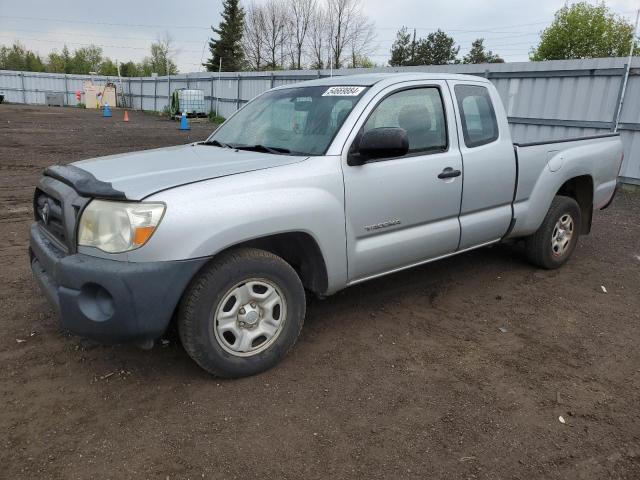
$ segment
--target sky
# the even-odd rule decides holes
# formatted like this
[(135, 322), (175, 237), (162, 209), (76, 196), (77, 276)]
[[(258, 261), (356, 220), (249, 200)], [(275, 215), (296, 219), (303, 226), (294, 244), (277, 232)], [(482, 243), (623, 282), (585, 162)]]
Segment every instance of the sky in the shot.
[[(9, 45), (16, 41), (44, 56), (54, 49), (61, 50), (65, 43), (71, 50), (90, 44), (101, 46), (106, 56), (122, 61), (132, 60), (139, 61), (148, 53), (150, 43), (167, 33), (172, 37), (175, 47), (174, 58), (181, 73), (202, 71), (201, 63), (208, 55), (207, 40), (212, 34), (210, 26), (219, 24), (222, 0), (111, 0), (102, 2), (82, 0), (0, 0), (0, 44)], [(552, 21), (554, 12), (565, 4), (565, 0), (455, 0), (441, 1), (419, 0), (362, 0), (365, 13), (375, 25), (376, 37), (371, 46), (371, 58), (376, 64), (387, 65), (390, 47), (400, 27), (416, 28), (418, 37), (440, 28), (452, 36), (460, 47), (460, 57), (467, 52), (473, 40), (480, 37), (485, 38), (485, 45), (508, 61), (527, 61), (530, 48), (536, 45), (541, 31)], [(620, 14), (631, 21), (635, 20), (635, 9), (640, 8), (640, 0), (607, 0), (607, 4), (613, 12)]]

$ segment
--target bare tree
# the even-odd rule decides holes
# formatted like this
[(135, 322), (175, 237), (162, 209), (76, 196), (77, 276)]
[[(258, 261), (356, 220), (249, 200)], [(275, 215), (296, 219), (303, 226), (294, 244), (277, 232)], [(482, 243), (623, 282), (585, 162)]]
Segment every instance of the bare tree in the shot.
[[(287, 27), (288, 23), (285, 4), (280, 0), (268, 0), (264, 5), (264, 40), (266, 49), (267, 57), (269, 61), (268, 68), (275, 69), (283, 63), (285, 41), (287, 37)], [(278, 63), (278, 56), (280, 60)]]
[(308, 64), (313, 68), (323, 69), (331, 65), (336, 69), (347, 65), (355, 67), (368, 66), (367, 56), (373, 49), (372, 43), (375, 36), (374, 24), (363, 13), (363, 0), (267, 0), (263, 2), (250, 3), (246, 10), (243, 44), (246, 59), (254, 69), (277, 69), (290, 62), (291, 68), (301, 69), (304, 64)]
[(260, 71), (265, 62), (267, 52), (266, 39), (266, 24), (264, 7), (256, 4), (252, 2), (246, 10), (243, 40), (243, 48), (245, 52), (245, 56), (251, 68)]
[(345, 51), (352, 40), (357, 19), (363, 15), (361, 7), (361, 0), (327, 0), (330, 34), (330, 46), (332, 57), (332, 62), (335, 68), (340, 68), (343, 62)]
[(301, 69), (306, 39), (312, 22), (317, 9), (317, 0), (287, 0), (290, 17), (290, 36), (293, 55), (293, 66), (297, 69)]
[(325, 9), (321, 6), (317, 6), (315, 11), (312, 16), (310, 24), (308, 37), (309, 54), (312, 68), (321, 69), (325, 68), (325, 55), (328, 49), (330, 32), (328, 15)]
[(364, 15), (360, 14), (355, 17), (352, 32), (350, 36), (351, 68), (366, 67), (370, 66), (367, 61), (367, 57), (373, 50), (372, 43), (376, 37), (374, 24)]

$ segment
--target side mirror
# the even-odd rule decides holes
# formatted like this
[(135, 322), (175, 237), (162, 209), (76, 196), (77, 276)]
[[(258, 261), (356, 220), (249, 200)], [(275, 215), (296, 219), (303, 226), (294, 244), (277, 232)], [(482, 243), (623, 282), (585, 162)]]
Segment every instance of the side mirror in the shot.
[(359, 143), (357, 152), (349, 156), (348, 163), (351, 166), (364, 164), (367, 160), (398, 157), (406, 155), (409, 149), (409, 144), (407, 134), (404, 129), (397, 127), (383, 127), (370, 130), (363, 134)]

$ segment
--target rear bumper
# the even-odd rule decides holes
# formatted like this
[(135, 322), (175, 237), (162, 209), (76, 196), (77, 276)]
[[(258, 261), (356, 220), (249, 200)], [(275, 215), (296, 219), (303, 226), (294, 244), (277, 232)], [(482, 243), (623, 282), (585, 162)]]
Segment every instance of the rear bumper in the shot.
[(30, 233), (30, 255), (32, 272), (45, 295), (58, 312), (62, 327), (79, 335), (107, 343), (116, 343), (156, 339), (166, 330), (172, 315), (189, 281), (209, 258), (201, 258), (182, 261), (137, 263), (109, 260), (81, 254), (64, 255), (47, 237), (37, 224), (33, 224)]

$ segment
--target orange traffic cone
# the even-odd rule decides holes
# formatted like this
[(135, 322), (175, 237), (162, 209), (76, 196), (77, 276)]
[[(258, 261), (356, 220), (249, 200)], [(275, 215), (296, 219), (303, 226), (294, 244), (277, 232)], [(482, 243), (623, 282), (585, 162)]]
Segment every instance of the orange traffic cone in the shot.
[(124, 117), (123, 121), (125, 122), (129, 122), (129, 118), (128, 113), (125, 109), (124, 113)]

